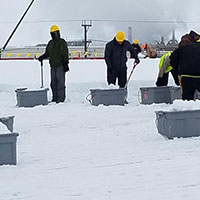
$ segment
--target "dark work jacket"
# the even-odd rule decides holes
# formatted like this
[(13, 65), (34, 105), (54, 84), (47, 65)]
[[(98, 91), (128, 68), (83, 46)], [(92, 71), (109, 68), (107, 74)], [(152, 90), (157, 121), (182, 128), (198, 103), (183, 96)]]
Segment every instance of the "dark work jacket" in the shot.
[(49, 58), (50, 67), (58, 67), (62, 66), (67, 65), (69, 61), (68, 52), (68, 48), (67, 44), (65, 40), (59, 37), (55, 37), (49, 41), (44, 54), (40, 57), (42, 57), (42, 59)]
[(135, 50), (137, 54), (140, 53), (141, 53), (141, 48), (139, 44), (135, 44), (133, 43), (132, 45)]
[(179, 46), (187, 45), (195, 42), (192, 37), (188, 34), (185, 34), (185, 35), (181, 37), (181, 40), (178, 45)]
[(131, 52), (130, 53), (131, 58), (135, 58), (135, 59), (139, 60), (137, 55), (134, 49), (130, 43), (126, 40), (125, 39), (121, 45), (119, 44), (118, 43), (114, 37), (114, 39), (106, 44), (105, 50), (105, 54), (104, 58), (108, 68), (111, 69), (111, 68), (113, 69), (128, 68), (126, 67), (127, 57), (127, 51)]
[(194, 43), (178, 47), (171, 55), (170, 58), (170, 63), (173, 68), (181, 75), (185, 75), (200, 76), (200, 42), (196, 42)]

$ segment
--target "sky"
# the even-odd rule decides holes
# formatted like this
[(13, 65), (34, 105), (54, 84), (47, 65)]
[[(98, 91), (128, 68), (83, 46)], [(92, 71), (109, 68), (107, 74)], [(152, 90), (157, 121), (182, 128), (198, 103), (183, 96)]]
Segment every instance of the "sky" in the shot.
[[(44, 1), (35, 0), (31, 8), (22, 23), (17, 30), (9, 44), (10, 46), (29, 45), (35, 45), (41, 43), (47, 43), (50, 38), (49, 32), (49, 28), (52, 24), (56, 24), (60, 27), (62, 37), (68, 40), (79, 39), (83, 39), (83, 33), (82, 20), (92, 20), (92, 25), (88, 31), (88, 38), (93, 40), (104, 41), (108, 41), (113, 38), (117, 31), (121, 30), (125, 32), (127, 40), (128, 38), (128, 27), (132, 27), (132, 39), (138, 38), (140, 42), (151, 42), (160, 41), (162, 35), (165, 37), (165, 42), (172, 38), (172, 30), (176, 30), (176, 39), (179, 40), (181, 36), (192, 29), (200, 33), (199, 23), (200, 21), (198, 1), (196, 0), (191, 0), (189, 5), (187, 0), (169, 0), (165, 2), (158, 0), (139, 0), (126, 0), (122, 1), (106, 0), (97, 1), (91, 0), (82, 1), (78, 0), (69, 1), (63, 0), (42, 0)], [(20, 0), (20, 3), (17, 7), (13, 0), (9, 1), (1, 1), (1, 12), (0, 23), (1, 27), (0, 40), (0, 46), (3, 46), (14, 28), (31, 1), (29, 0)], [(179, 23), (173, 23), (176, 21)]]

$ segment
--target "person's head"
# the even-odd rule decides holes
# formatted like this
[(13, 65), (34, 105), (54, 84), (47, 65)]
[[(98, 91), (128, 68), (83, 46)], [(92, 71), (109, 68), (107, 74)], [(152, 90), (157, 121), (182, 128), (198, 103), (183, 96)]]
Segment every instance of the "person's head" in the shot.
[(147, 44), (145, 43), (143, 44), (141, 45), (143, 46), (141, 46), (143, 50), (146, 50), (147, 48)]
[(60, 30), (58, 26), (56, 25), (52, 25), (50, 28), (50, 32), (52, 39), (59, 38), (60, 38)]
[(125, 35), (123, 31), (121, 31), (117, 32), (117, 34), (115, 36), (115, 38), (118, 43), (118, 44), (122, 44), (125, 39)]
[(200, 35), (195, 32), (196, 31), (191, 30), (189, 34), (194, 42), (195, 42), (200, 39)]
[(138, 39), (134, 39), (133, 44), (137, 45), (138, 43)]

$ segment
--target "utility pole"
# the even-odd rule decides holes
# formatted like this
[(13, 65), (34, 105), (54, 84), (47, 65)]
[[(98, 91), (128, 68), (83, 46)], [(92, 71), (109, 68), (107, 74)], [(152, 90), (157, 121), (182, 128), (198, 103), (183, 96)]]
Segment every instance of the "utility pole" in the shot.
[(92, 20), (82, 20), (82, 26), (84, 29), (84, 57), (87, 58), (87, 52), (88, 54), (87, 49), (87, 44), (90, 42), (88, 41), (87, 40), (87, 33), (89, 29), (90, 26), (91, 28), (92, 24)]

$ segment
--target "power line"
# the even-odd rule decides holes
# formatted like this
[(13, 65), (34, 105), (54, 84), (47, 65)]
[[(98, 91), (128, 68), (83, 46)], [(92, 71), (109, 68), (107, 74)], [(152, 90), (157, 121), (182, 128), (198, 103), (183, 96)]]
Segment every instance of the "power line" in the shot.
[[(121, 23), (139, 23), (156, 24), (199, 24), (200, 22), (200, 21), (191, 21), (173, 20), (130, 20), (108, 19), (90, 19), (90, 21), (97, 22), (104, 22)], [(68, 22), (81, 22), (84, 20), (80, 19), (58, 19), (56, 20), (51, 19), (47, 20), (25, 20), (24, 23), (46, 23), (59, 22), (63, 23)], [(13, 21), (0, 21), (0, 23), (16, 23)]]

